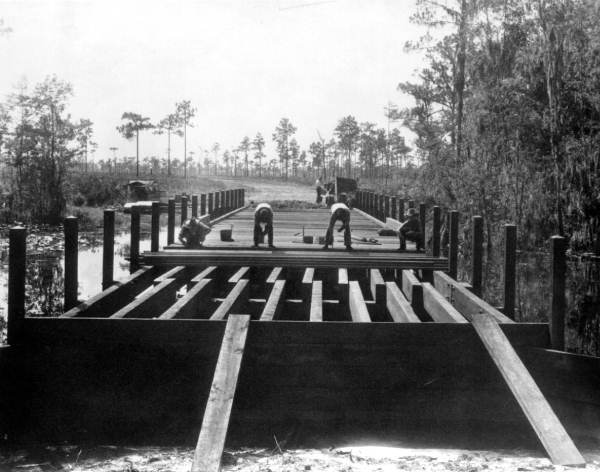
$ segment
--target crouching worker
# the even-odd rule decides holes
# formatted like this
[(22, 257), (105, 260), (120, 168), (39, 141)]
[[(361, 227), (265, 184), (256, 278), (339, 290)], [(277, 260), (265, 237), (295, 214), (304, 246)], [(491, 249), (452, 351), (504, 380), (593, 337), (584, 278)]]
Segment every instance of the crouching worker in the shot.
[(264, 238), (264, 235), (267, 235), (268, 241), (268, 245), (270, 248), (274, 248), (273, 241), (273, 212), (271, 206), (267, 203), (261, 203), (256, 208), (254, 215), (254, 247), (257, 248), (259, 244), (263, 242)]
[(195, 217), (194, 217), (185, 221), (181, 228), (178, 238), (181, 243), (188, 248), (201, 248), (206, 236), (211, 230), (210, 226), (205, 224)]
[(417, 211), (413, 208), (409, 208), (408, 213), (408, 218), (401, 226), (398, 231), (400, 244), (399, 251), (406, 251), (406, 240), (415, 242), (417, 251), (423, 251), (423, 234)]
[(347, 250), (352, 250), (351, 241), (350, 218), (350, 210), (344, 203), (336, 203), (331, 206), (331, 213), (332, 213), (325, 238), (325, 244), (323, 249), (328, 249), (331, 244), (332, 246), (334, 241), (333, 234), (334, 226), (337, 221), (341, 221), (342, 225), (338, 230), (338, 232), (344, 231), (344, 243)]

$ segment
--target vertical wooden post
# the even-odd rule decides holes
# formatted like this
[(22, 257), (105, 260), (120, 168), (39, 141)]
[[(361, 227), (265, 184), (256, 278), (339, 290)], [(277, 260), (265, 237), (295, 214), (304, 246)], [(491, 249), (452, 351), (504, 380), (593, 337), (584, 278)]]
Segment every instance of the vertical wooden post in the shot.
[(392, 197), (391, 200), (391, 211), (390, 209), (391, 214), (391, 218), (396, 219), (397, 219), (397, 197)]
[(504, 278), (504, 314), (514, 320), (515, 299), (516, 293), (516, 249), (517, 229), (515, 224), (505, 224), (505, 231)]
[(131, 211), (131, 221), (130, 248), (130, 262), (129, 266), (131, 274), (138, 270), (139, 266), (139, 253), (140, 231), (140, 213), (138, 208), (133, 207)]
[(241, 189), (242, 197), (241, 196), (242, 200), (241, 201), (243, 207), (245, 204), (245, 189)]
[(384, 198), (384, 216), (383, 220), (384, 222), (386, 218), (391, 217), (390, 210), (390, 196), (386, 195)]
[(551, 239), (552, 263), (551, 311), (550, 330), (551, 345), (552, 349), (560, 350), (564, 350), (565, 340), (565, 323), (566, 303), (565, 299), (566, 277), (566, 238), (559, 236), (553, 236)]
[(22, 336), (25, 312), (25, 286), (26, 264), (26, 228), (17, 226), (10, 229), (9, 236), (9, 256), (8, 279), (8, 297), (7, 340), (8, 344), (14, 345), (19, 343)]
[(482, 293), (483, 260), (483, 218), (480, 216), (474, 216), (472, 222), (472, 228), (473, 232), (472, 239), (472, 269), (471, 284), (473, 293), (480, 297), (481, 297)]
[(197, 217), (198, 215), (198, 196), (196, 195), (192, 195), (191, 206), (191, 213), (192, 217)]
[(206, 194), (201, 194), (200, 199), (200, 215), (205, 215), (206, 213), (206, 205), (207, 203), (206, 198)]
[(77, 305), (78, 285), (78, 222), (76, 217), (71, 216), (64, 219), (64, 234), (65, 238), (64, 247), (65, 258), (64, 263), (64, 306), (65, 312)]
[(155, 201), (152, 202), (151, 217), (151, 251), (156, 253), (159, 249), (159, 244), (160, 222), (160, 202)]
[(220, 198), (220, 192), (214, 192), (214, 214), (215, 216), (219, 216), (220, 214), (220, 209), (221, 205)]
[(208, 213), (211, 220), (214, 216), (214, 195), (212, 192), (208, 194)]
[(105, 290), (113, 284), (114, 278), (114, 243), (115, 221), (115, 211), (112, 209), (104, 209), (103, 234), (103, 254), (102, 285), (102, 289)]
[(450, 218), (449, 239), (449, 268), (448, 273), (452, 278), (457, 279), (458, 249), (458, 234), (459, 212), (454, 210), (449, 213)]
[(167, 236), (167, 245), (170, 245), (174, 243), (175, 227), (175, 199), (168, 199), (168, 213)]
[(188, 206), (188, 200), (187, 196), (182, 196), (181, 199), (181, 225), (185, 224), (184, 223), (188, 218), (187, 214)]
[(440, 257), (440, 242), (441, 220), (441, 210), (439, 206), (434, 206), (433, 208), (432, 243), (432, 257)]
[(425, 249), (425, 245), (427, 240), (426, 235), (426, 217), (427, 205), (424, 203), (420, 203), (419, 206), (419, 217), (421, 229), (422, 233), (423, 249)]
[(404, 222), (405, 218), (405, 199), (403, 198), (399, 198), (398, 201), (398, 219), (400, 222)]
[(384, 221), (385, 219), (384, 212), (385, 214), (385, 196), (379, 193), (378, 198), (378, 208), (377, 219)]
[(224, 214), (227, 212), (226, 203), (225, 196), (226, 198), (226, 193), (225, 191), (221, 191), (220, 194), (220, 214)]

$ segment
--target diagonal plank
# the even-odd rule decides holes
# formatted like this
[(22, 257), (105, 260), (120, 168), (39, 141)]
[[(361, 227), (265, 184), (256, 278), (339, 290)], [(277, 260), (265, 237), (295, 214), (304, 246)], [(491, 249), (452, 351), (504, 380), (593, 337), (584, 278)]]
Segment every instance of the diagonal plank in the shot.
[(238, 271), (231, 276), (228, 281), (229, 284), (237, 284), (240, 280), (244, 278), (244, 277), (248, 272), (250, 268), (246, 266), (245, 267), (241, 267)]
[(435, 322), (452, 323), (467, 323), (468, 321), (429, 283), (422, 283), (423, 297), (424, 307), (427, 312)]
[(282, 307), (282, 296), (285, 286), (285, 280), (275, 280), (269, 297), (262, 312), (260, 317), (260, 321), (270, 321), (277, 317)]
[(186, 318), (197, 316), (199, 305), (201, 301), (207, 298), (211, 289), (211, 285), (212, 279), (202, 279), (189, 290), (188, 290), (186, 294), (159, 316), (159, 319)]
[(366, 304), (359, 285), (358, 281), (349, 281), (349, 305), (352, 321), (357, 322), (370, 322), (371, 320)]
[(128, 317), (132, 318), (143, 317), (147, 318), (154, 316), (155, 313), (161, 313), (175, 301), (175, 294), (178, 288), (177, 279), (165, 279), (161, 283), (146, 291), (130, 303), (110, 316), (110, 318), (123, 318)]
[(203, 279), (207, 278), (218, 268), (215, 266), (209, 266), (204, 269), (190, 280), (190, 282), (198, 282)]
[(240, 306), (248, 301), (248, 291), (249, 279), (243, 279), (238, 281), (234, 288), (229, 293), (219, 306), (213, 313), (210, 318), (212, 320), (221, 320), (225, 318), (227, 314), (240, 308)]
[(161, 275), (155, 278), (152, 285), (158, 285), (167, 279), (172, 278), (178, 279), (183, 278), (186, 274), (186, 266), (177, 266), (172, 268)]
[(477, 313), (486, 313), (495, 318), (498, 322), (507, 323), (515, 323), (509, 318), (473, 293), (464, 285), (453, 279), (445, 273), (440, 271), (434, 271), (434, 284), (436, 289), (460, 312), (469, 319), (470, 315)]
[(246, 341), (250, 320), (250, 315), (231, 315), (227, 321), (224, 335), (216, 366), (210, 393), (206, 407), (192, 465), (191, 472), (215, 472), (219, 471), (223, 451), (240, 368)]
[(392, 319), (396, 322), (420, 322), (420, 320), (416, 314), (408, 301), (404, 296), (395, 282), (385, 282), (386, 294), (386, 305)]
[(310, 306), (310, 311), (309, 320), (313, 322), (323, 321), (322, 290), (322, 281), (314, 281), (312, 285), (311, 301)]
[(585, 461), (575, 446), (528, 371), (492, 315), (485, 313), (477, 313), (472, 315), (471, 322), (484, 345), (522, 409), (553, 463), (557, 465), (583, 465)]
[(266, 283), (269, 284), (274, 284), (276, 280), (278, 280), (279, 277), (282, 271), (282, 267), (274, 267), (270, 273), (267, 279)]

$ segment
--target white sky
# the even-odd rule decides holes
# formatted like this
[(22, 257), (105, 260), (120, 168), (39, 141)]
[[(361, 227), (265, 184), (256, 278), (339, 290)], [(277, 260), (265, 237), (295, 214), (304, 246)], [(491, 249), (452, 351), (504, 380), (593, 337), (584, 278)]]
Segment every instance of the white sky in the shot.
[[(124, 110), (140, 113), (155, 122), (174, 111), (174, 103), (188, 98), (197, 109), (195, 126), (188, 134), (188, 150), (199, 151), (219, 141), (222, 150), (234, 148), (246, 134), (252, 139), (259, 130), (267, 142), (267, 154), (274, 153), (271, 136), (281, 117), (288, 117), (298, 129), (296, 136), (303, 149), (318, 138), (317, 130), (328, 139), (340, 117), (353, 114), (359, 122), (371, 121), (387, 128), (383, 110), (389, 100), (401, 106), (408, 106), (411, 101), (396, 90), (397, 83), (411, 79), (421, 60), (417, 55), (402, 52), (405, 41), (419, 37), (424, 31), (408, 21), (414, 7), (412, 0), (338, 0), (323, 2), (319, 0), (177, 1), (102, 1), (0, 0), (0, 16), (13, 31), (10, 35), (0, 37), (0, 95), (4, 96), (13, 91), (13, 86), (24, 76), (31, 86), (52, 74), (72, 83), (75, 90), (70, 109), (74, 118), (90, 118), (94, 123), (94, 139), (99, 145), (96, 159), (112, 156), (108, 147), (119, 147), (118, 155), (135, 155), (135, 141), (126, 141), (115, 131)], [(166, 155), (166, 137), (144, 133), (140, 139), (140, 155)], [(183, 157), (182, 139), (174, 138), (172, 157)]]

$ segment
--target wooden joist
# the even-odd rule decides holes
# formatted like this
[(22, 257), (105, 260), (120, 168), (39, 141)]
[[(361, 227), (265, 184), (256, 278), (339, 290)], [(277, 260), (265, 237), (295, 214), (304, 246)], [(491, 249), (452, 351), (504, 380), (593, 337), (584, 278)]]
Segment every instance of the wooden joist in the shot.
[(230, 313), (237, 310), (248, 301), (248, 289), (249, 279), (242, 279), (236, 284), (219, 306), (210, 317), (211, 320), (222, 320)]
[(468, 323), (468, 321), (429, 283), (422, 283), (424, 308), (434, 321), (445, 323)]
[(210, 294), (212, 279), (202, 279), (187, 291), (186, 295), (182, 297), (174, 304), (158, 317), (161, 319), (186, 318), (192, 318), (198, 314), (199, 306), (203, 300), (206, 300)]
[(339, 268), (338, 271), (338, 279), (339, 299), (340, 303), (343, 307), (347, 309), (349, 300), (349, 283), (348, 272), (346, 268)]
[(275, 280), (272, 287), (271, 292), (263, 310), (260, 316), (260, 321), (270, 321), (279, 315), (282, 307), (282, 295), (284, 291), (285, 285), (286, 280)]
[(312, 291), (312, 287), (315, 269), (313, 268), (306, 268), (303, 275), (302, 280), (302, 298), (307, 304), (310, 299)]
[(250, 322), (250, 315), (233, 315), (228, 319), (216, 366), (212, 384), (203, 419), (192, 466), (192, 472), (219, 472), (220, 464), (226, 437), (241, 364)]
[(237, 284), (240, 280), (244, 278), (248, 272), (250, 268), (246, 266), (245, 267), (241, 267), (238, 271), (231, 276), (228, 281), (229, 284)]
[(282, 271), (282, 267), (274, 267), (270, 273), (266, 281), (267, 284), (273, 284), (278, 280), (280, 276)]
[(176, 279), (166, 279), (158, 285), (148, 290), (131, 302), (109, 317), (115, 319), (128, 317), (132, 318), (143, 317), (151, 317), (155, 314), (157, 315), (161, 313), (174, 302), (176, 293), (178, 286)]
[(470, 291), (464, 284), (458, 282), (445, 273), (440, 271), (434, 271), (434, 284), (436, 289), (464, 316), (468, 319), (471, 319), (472, 315), (478, 313), (486, 313), (495, 318), (498, 322), (505, 323), (513, 323), (514, 321), (509, 318)]
[(204, 269), (190, 280), (190, 282), (194, 283), (206, 278), (209, 278), (212, 274), (217, 268), (216, 266), (209, 266)]
[(186, 275), (186, 266), (177, 266), (168, 270), (164, 273), (153, 280), (153, 285), (158, 285), (168, 278), (174, 279), (180, 279)]
[(354, 322), (370, 322), (371, 320), (367, 307), (358, 282), (356, 281), (349, 281), (349, 305), (351, 317)]
[(315, 322), (323, 321), (323, 314), (322, 285), (322, 281), (314, 281), (312, 284), (312, 291), (311, 296), (310, 309), (309, 320)]
[(572, 466), (585, 464), (585, 461), (577, 449), (540, 390), (493, 316), (487, 313), (474, 313), (471, 322), (484, 345), (516, 399), (552, 461), (556, 465), (567, 465)]
[(415, 269), (444, 270), (448, 264), (445, 259), (428, 257), (421, 254), (415, 254), (391, 252), (356, 250), (352, 252), (332, 250), (328, 251), (304, 251), (282, 250), (269, 251), (243, 250), (230, 251), (224, 250), (168, 250), (170, 251), (146, 252), (142, 255), (142, 263), (157, 266), (175, 266), (179, 265), (196, 266), (201, 265), (271, 267), (281, 267), (346, 268)]
[(395, 282), (385, 282), (386, 296), (386, 303), (387, 309), (390, 315), (395, 322), (420, 322), (420, 320), (416, 314), (408, 301), (404, 296)]
[(379, 269), (369, 269), (369, 275), (370, 287), (372, 298), (379, 306), (383, 306), (386, 301), (386, 288), (384, 280)]

